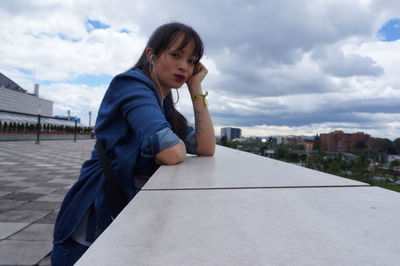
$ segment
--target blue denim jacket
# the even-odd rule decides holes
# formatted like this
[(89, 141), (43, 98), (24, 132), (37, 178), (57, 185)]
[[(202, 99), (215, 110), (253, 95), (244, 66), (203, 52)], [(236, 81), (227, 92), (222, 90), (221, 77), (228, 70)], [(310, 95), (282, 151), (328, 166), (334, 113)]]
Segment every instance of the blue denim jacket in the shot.
[[(151, 176), (157, 168), (154, 159), (157, 153), (163, 149), (174, 146), (179, 142), (179, 138), (171, 131), (171, 125), (167, 122), (164, 113), (168, 111), (168, 106), (164, 106), (160, 100), (153, 82), (141, 71), (141, 70), (135, 69), (118, 75), (111, 81), (100, 106), (95, 128), (96, 136), (103, 143), (115, 175), (121, 180), (128, 198), (132, 199), (140, 189), (142, 181), (137, 181), (144, 176)], [(99, 159), (98, 151), (94, 149), (89, 160), (85, 161), (82, 166), (79, 179), (72, 187), (65, 197), (55, 224), (54, 235), (54, 244), (62, 243), (73, 234), (85, 216), (89, 211), (89, 219), (87, 240), (93, 242), (102, 231), (112, 222), (111, 215), (106, 202), (103, 186), (105, 179)], [(196, 154), (196, 146), (193, 127), (188, 126), (185, 141), (188, 153)]]

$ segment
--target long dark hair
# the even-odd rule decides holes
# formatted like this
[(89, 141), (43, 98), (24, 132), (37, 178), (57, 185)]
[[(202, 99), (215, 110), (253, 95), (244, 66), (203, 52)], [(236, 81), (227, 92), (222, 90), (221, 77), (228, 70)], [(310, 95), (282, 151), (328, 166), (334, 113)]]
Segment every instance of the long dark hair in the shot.
[[(191, 40), (194, 44), (194, 49), (193, 54), (196, 58), (196, 64), (200, 61), (204, 50), (203, 43), (197, 32), (190, 27), (181, 23), (169, 23), (161, 26), (156, 29), (151, 36), (141, 56), (136, 64), (131, 69), (139, 68), (148, 76), (150, 77), (150, 63), (146, 53), (147, 48), (151, 48), (155, 57), (159, 56), (171, 46), (181, 33), (183, 35), (183, 39), (178, 49), (180, 50), (187, 46)], [(185, 117), (181, 113), (177, 111), (174, 105), (172, 94), (170, 93), (164, 98), (164, 108), (167, 120), (171, 125), (173, 131), (177, 134), (179, 138), (184, 139), (186, 135), (186, 130), (188, 123)]]

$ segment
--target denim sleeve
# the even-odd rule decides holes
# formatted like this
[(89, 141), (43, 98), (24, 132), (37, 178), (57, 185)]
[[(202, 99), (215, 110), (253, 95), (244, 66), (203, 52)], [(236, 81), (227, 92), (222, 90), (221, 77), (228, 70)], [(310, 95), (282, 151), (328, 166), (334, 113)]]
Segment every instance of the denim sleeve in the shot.
[(184, 140), (185, 145), (188, 153), (197, 155), (197, 146), (195, 136), (195, 131), (193, 127), (189, 126), (188, 125), (186, 132), (186, 136)]
[(158, 131), (153, 135), (146, 139), (143, 143), (141, 147), (141, 155), (144, 157), (155, 157), (157, 153), (167, 148), (172, 147), (179, 143), (179, 139), (178, 137), (170, 128), (166, 127)]
[[(139, 145), (140, 149), (140, 154), (147, 157), (154, 157), (162, 149), (176, 143), (179, 141), (178, 137), (170, 136), (172, 135), (171, 126), (166, 119), (160, 102), (159, 102), (157, 93), (144, 84), (127, 79), (118, 79), (114, 87), (114, 95), (117, 95), (118, 106), (120, 107), (120, 111), (128, 123), (132, 131), (133, 136)], [(171, 133), (166, 133), (170, 131)]]

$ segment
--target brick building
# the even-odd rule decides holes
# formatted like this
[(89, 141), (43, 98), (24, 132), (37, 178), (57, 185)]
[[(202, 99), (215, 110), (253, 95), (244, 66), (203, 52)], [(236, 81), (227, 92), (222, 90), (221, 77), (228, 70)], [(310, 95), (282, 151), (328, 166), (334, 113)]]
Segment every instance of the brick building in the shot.
[(366, 134), (362, 132), (352, 133), (344, 133), (343, 131), (337, 130), (327, 134), (320, 134), (320, 140), (322, 145), (322, 149), (325, 151), (348, 152), (353, 149), (367, 148), (370, 144), (370, 135)]

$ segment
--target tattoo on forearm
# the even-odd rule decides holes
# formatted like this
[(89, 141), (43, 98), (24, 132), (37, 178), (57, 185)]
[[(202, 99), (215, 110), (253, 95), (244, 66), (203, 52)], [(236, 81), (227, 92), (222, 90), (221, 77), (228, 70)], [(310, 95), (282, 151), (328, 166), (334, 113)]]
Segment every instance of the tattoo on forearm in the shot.
[(204, 120), (202, 116), (202, 112), (196, 111), (195, 109), (194, 113), (195, 119), (195, 134), (197, 134), (203, 130), (202, 128), (202, 124)]

